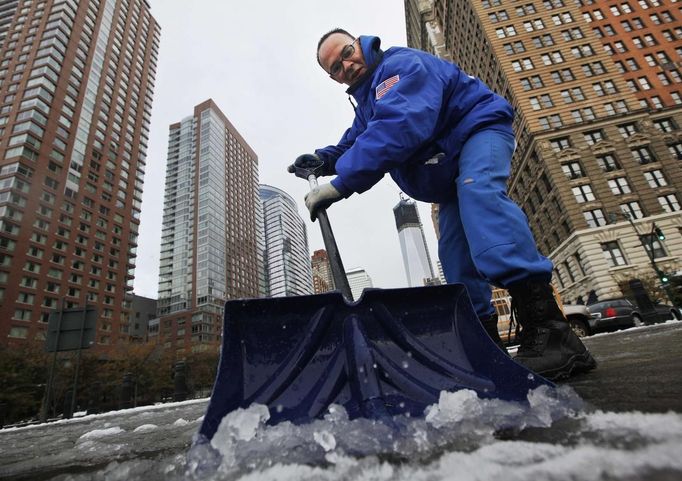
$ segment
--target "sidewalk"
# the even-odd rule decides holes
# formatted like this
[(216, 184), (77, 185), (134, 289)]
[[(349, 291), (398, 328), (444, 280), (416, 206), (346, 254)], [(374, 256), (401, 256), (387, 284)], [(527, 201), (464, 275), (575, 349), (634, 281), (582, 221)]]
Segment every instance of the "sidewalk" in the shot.
[(606, 411), (624, 412), (629, 411), (638, 411), (650, 413), (674, 411), (682, 414), (682, 321), (670, 321), (664, 324), (630, 329), (613, 334), (583, 338), (584, 343), (591, 351), (598, 363), (597, 369), (564, 381), (574, 388), (592, 407)]

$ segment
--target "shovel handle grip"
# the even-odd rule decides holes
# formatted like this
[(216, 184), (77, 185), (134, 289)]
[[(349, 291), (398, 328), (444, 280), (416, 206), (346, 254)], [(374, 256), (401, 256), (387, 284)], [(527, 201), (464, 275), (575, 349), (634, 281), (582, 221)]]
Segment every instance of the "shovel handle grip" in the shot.
[[(332, 275), (336, 289), (339, 290), (347, 301), (352, 302), (353, 296), (346, 276), (345, 271), (329, 220), (326, 209), (320, 209), (316, 212), (326, 250), (329, 258)], [(317, 177), (313, 174), (309, 174), (308, 179), (311, 190), (318, 186)]]

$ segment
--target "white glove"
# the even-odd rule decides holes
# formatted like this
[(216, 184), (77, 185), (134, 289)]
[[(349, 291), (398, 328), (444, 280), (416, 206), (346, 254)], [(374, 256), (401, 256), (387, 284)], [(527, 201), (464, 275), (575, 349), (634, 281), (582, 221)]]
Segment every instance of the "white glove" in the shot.
[(307, 207), (310, 213), (311, 220), (315, 221), (317, 217), (317, 211), (321, 209), (325, 209), (334, 203), (342, 199), (343, 197), (335, 187), (330, 183), (325, 183), (316, 187), (308, 193), (306, 195), (304, 199), (306, 207)]

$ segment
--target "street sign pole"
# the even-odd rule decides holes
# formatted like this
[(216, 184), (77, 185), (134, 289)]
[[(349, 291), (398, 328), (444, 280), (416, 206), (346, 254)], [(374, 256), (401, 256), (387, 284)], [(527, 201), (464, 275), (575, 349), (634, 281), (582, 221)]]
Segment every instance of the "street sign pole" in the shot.
[(71, 401), (71, 407), (70, 412), (72, 416), (75, 411), (76, 402), (77, 394), (77, 390), (79, 370), (82, 352), (82, 348), (86, 324), (87, 304), (82, 313), (80, 334), (79, 343), (79, 348), (77, 353), (77, 357), (74, 377)]
[[(54, 378), (54, 373), (57, 360), (58, 349), (55, 349), (48, 377), (48, 381), (46, 386), (46, 390), (44, 394), (43, 403), (41, 410), (40, 421), (42, 423), (46, 422), (49, 410), (52, 403), (53, 386)], [(58, 347), (59, 343), (59, 338), (61, 331), (61, 326), (64, 310), (64, 298), (62, 298), (60, 304), (60, 308), (57, 325), (56, 344)]]

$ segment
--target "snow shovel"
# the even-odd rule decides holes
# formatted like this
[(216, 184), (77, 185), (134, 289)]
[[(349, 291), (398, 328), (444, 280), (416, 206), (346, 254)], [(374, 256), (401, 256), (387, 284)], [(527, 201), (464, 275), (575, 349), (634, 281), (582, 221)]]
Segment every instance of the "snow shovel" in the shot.
[[(210, 442), (226, 413), (257, 403), (266, 405), (270, 412), (269, 424), (285, 421), (301, 424), (323, 416), (332, 403), (344, 406), (350, 418), (364, 417), (383, 421), (392, 426), (394, 415), (424, 416), (425, 407), (438, 402), (441, 390), (473, 389), (480, 397), (525, 402), (529, 390), (549, 382), (516, 363), (487, 336), (474, 311), (465, 287), (461, 284), (397, 289), (366, 289), (358, 301), (354, 303), (326, 212), (322, 210), (317, 213), (338, 291), (316, 295), (226, 301), (221, 356), (216, 380), (206, 414), (195, 442)], [(308, 179), (312, 188), (317, 186), (315, 167), (296, 175)]]

